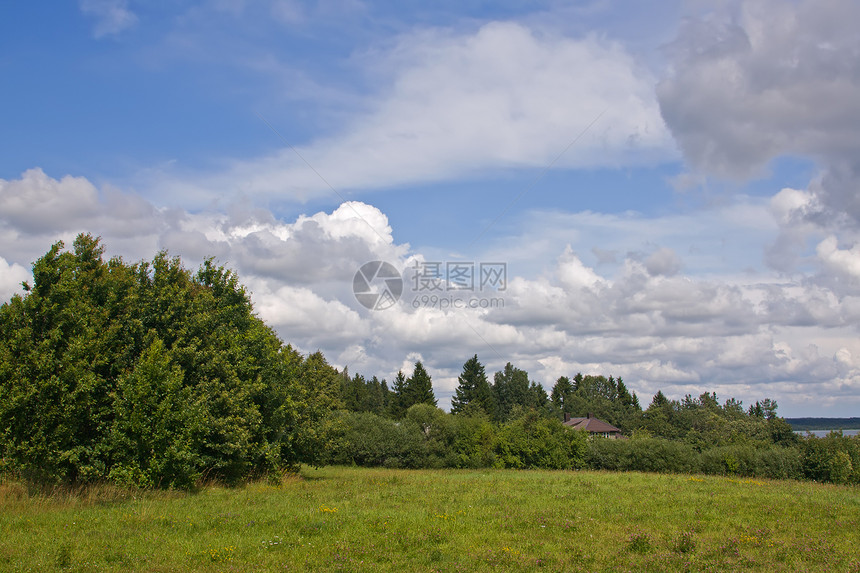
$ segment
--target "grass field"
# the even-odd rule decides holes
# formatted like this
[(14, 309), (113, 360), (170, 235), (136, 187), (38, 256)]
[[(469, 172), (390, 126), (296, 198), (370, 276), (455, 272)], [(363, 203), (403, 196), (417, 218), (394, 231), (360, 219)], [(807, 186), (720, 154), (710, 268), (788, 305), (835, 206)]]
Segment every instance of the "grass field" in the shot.
[(348, 571), (471, 571), (496, 569), (514, 571), (860, 571), (860, 489), (810, 483), (651, 474), (491, 470), (459, 471), (419, 471), (342, 468), (304, 469), (300, 476), (275, 485), (257, 483), (234, 489), (208, 487), (196, 493), (130, 492), (103, 487), (89, 490), (33, 494), (17, 483), (0, 484), (0, 571), (278, 571), (305, 570)]

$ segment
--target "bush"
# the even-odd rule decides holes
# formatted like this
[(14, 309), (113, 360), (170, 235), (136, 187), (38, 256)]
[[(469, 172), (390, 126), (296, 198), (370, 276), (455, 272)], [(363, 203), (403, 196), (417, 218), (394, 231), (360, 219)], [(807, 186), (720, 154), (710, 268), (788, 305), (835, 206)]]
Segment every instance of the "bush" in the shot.
[(496, 428), (489, 420), (486, 414), (481, 413), (471, 416), (458, 415), (452, 416), (454, 424), (454, 437), (447, 465), (451, 467), (462, 468), (472, 468), (491, 467), (496, 463), (495, 450), (497, 443)]
[(382, 466), (396, 468), (421, 468), (427, 466), (427, 448), (420, 426), (408, 420), (395, 421), (367, 412), (340, 412), (339, 416), (345, 428), (343, 438), (340, 444), (327, 461), (334, 464), (353, 465), (368, 467)]
[(586, 439), (583, 432), (569, 429), (556, 419), (542, 417), (537, 411), (529, 411), (520, 417), (504, 424), (500, 427), (496, 447), (496, 467), (517, 468), (574, 469), (583, 467), (586, 447)]
[(819, 481), (837, 483), (860, 483), (860, 437), (846, 437), (840, 432), (831, 432), (828, 436), (821, 438), (810, 435), (805, 438), (801, 444), (803, 472), (807, 478)]
[(803, 479), (802, 458), (800, 447), (791, 447), (773, 446), (768, 448), (756, 450), (755, 477), (760, 477), (774, 479)]
[(708, 449), (701, 453), (701, 472), (708, 474), (752, 477), (756, 475), (756, 451), (753, 446), (745, 445), (734, 445)]
[(692, 473), (699, 470), (698, 456), (693, 447), (685, 443), (656, 438), (645, 437), (628, 440), (616, 440), (601, 438), (593, 438), (589, 440), (586, 461), (589, 468), (615, 471), (635, 471), (665, 473)]

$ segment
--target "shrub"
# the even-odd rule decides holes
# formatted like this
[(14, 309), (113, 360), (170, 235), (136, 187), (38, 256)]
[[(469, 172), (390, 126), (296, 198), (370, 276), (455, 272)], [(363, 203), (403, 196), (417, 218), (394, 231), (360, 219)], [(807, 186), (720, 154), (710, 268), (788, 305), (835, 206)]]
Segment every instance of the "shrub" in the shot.
[(753, 477), (756, 473), (756, 451), (753, 446), (745, 445), (734, 445), (708, 449), (701, 453), (701, 471), (706, 474), (740, 476)]
[(416, 423), (407, 420), (395, 421), (367, 412), (340, 412), (340, 418), (345, 428), (343, 438), (339, 446), (327, 461), (331, 463), (369, 467), (380, 466), (396, 468), (421, 468), (427, 466), (427, 447), (420, 428)]
[(589, 440), (586, 459), (588, 467), (595, 469), (602, 469), (614, 471), (634, 471), (668, 473), (691, 473), (699, 470), (699, 459), (693, 447), (685, 443), (656, 438), (645, 437), (628, 440), (616, 440), (597, 438)]
[(459, 415), (452, 416), (454, 425), (454, 437), (447, 465), (451, 467), (466, 468), (492, 467), (496, 463), (495, 450), (497, 443), (496, 428), (489, 420), (486, 414), (480, 413), (471, 416)]
[(804, 475), (812, 480), (839, 483), (860, 483), (860, 437), (844, 437), (841, 432), (831, 432), (827, 437), (819, 438), (811, 435), (804, 438), (801, 446), (803, 471)]
[(517, 468), (573, 469), (583, 467), (586, 447), (586, 439), (583, 432), (572, 430), (563, 426), (559, 420), (541, 416), (538, 412), (531, 410), (519, 417), (502, 425), (499, 430), (496, 448), (496, 467)]
[(774, 479), (802, 479), (803, 475), (802, 464), (802, 454), (799, 447), (791, 447), (774, 446), (756, 451), (755, 470), (755, 477), (760, 477)]

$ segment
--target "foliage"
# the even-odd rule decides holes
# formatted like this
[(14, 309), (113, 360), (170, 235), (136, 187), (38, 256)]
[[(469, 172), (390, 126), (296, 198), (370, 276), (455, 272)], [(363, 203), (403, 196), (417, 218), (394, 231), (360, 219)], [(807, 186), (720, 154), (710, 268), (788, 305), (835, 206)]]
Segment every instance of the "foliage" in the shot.
[(586, 438), (584, 432), (568, 429), (557, 420), (541, 416), (537, 411), (533, 410), (502, 425), (499, 430), (496, 447), (496, 467), (532, 469), (530, 468), (571, 469), (583, 467), (586, 447)]
[(529, 381), (528, 373), (513, 366), (509, 361), (503, 370), (495, 373), (493, 384), (491, 388), (495, 406), (495, 419), (500, 422), (505, 422), (520, 416), (525, 411), (533, 410), (549, 414), (549, 399), (543, 387), (539, 383)]
[(465, 363), (462, 372), (458, 378), (459, 384), (452, 399), (451, 413), (458, 414), (467, 410), (474, 415), (480, 409), (491, 417), (495, 417), (496, 403), (483, 366), (478, 359), (477, 353)]
[(693, 448), (686, 444), (659, 438), (647, 437), (629, 440), (621, 440), (602, 438), (589, 439), (586, 455), (587, 468), (615, 471), (635, 471), (665, 473), (694, 473), (699, 471), (699, 457)]
[(458, 468), (473, 468), (492, 467), (496, 461), (495, 453), (497, 438), (497, 429), (483, 410), (471, 415), (460, 415), (452, 416), (454, 423), (454, 441), (451, 447), (450, 467)]
[(351, 379), (345, 369), (341, 375), (340, 398), (344, 408), (349, 411), (360, 412), (370, 412), (381, 415), (387, 411), (390, 401), (390, 393), (385, 380), (380, 381), (375, 375), (368, 381), (360, 374), (355, 374)]
[(588, 413), (619, 428), (626, 433), (639, 426), (642, 411), (635, 393), (630, 393), (621, 378), (607, 377), (600, 375), (583, 375), (579, 373), (571, 379), (563, 376), (558, 379), (551, 392), (552, 402), (560, 417), (567, 414), (577, 417), (583, 417)]
[(428, 404), (432, 406), (436, 406), (437, 402), (433, 391), (431, 378), (420, 360), (414, 364), (413, 374), (406, 380), (405, 387), (402, 394), (403, 400), (401, 406), (407, 410), (412, 406), (416, 404)]
[(394, 381), (392, 391), (389, 397), (388, 410), (389, 418), (399, 419), (403, 417), (408, 407), (406, 403), (406, 386), (407, 380), (402, 371), (398, 371)]
[(103, 480), (134, 484), (187, 487), (202, 476), (231, 482), (253, 474), (296, 467), (300, 462), (315, 462), (326, 443), (324, 418), (335, 403), (336, 373), (319, 354), (304, 359), (254, 316), (250, 299), (235, 274), (206, 260), (195, 276), (162, 251), (150, 262), (128, 265), (118, 258), (104, 261), (100, 240), (81, 234), (75, 239), (73, 252), (67, 252), (60, 241), (33, 265), (34, 284), (0, 308), (0, 455), (16, 471), (36, 480), (79, 482)]
[(377, 466), (407, 468), (424, 467), (427, 456), (427, 449), (421, 429), (416, 423), (408, 421), (396, 421), (367, 412), (340, 412), (339, 415), (346, 433), (338, 446), (332, 449), (327, 462), (342, 465)]
[(860, 484), (860, 437), (856, 436), (850, 437), (843, 436), (842, 431), (835, 431), (822, 438), (810, 435), (805, 438), (802, 443), (803, 470), (806, 477), (818, 481), (824, 481), (843, 484), (847, 483)]

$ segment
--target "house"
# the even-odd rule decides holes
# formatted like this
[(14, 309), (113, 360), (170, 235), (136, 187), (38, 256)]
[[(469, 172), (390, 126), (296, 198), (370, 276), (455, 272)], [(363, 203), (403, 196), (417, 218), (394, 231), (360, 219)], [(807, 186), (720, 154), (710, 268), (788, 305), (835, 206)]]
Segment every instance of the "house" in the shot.
[(563, 425), (577, 429), (587, 430), (591, 436), (600, 436), (612, 439), (618, 439), (622, 438), (620, 429), (594, 417), (592, 413), (588, 413), (586, 417), (581, 417), (571, 418), (569, 414), (565, 412)]

